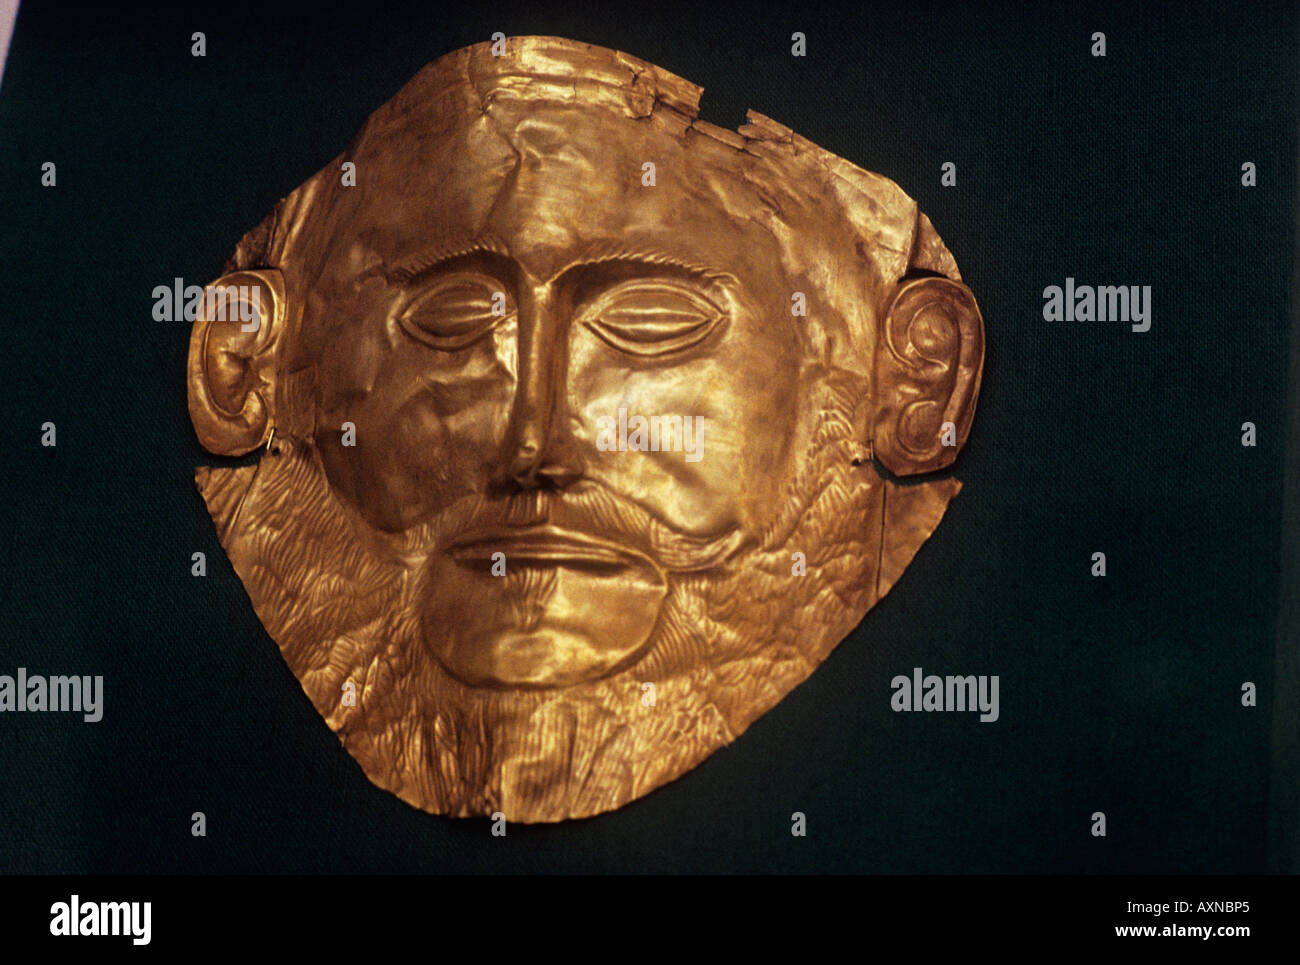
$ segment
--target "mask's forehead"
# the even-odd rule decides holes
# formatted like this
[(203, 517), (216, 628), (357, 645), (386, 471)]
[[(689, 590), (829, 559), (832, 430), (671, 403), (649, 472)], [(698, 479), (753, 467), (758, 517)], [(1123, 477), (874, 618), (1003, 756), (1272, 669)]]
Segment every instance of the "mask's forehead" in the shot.
[[(601, 104), (553, 102), (505, 95), (486, 107), (444, 99), (441, 110), (402, 118), (406, 123), (367, 131), (354, 153), (359, 181), (350, 217), (338, 227), (354, 233), (367, 250), (366, 261), (388, 266), (485, 238), (499, 242), (538, 279), (551, 278), (576, 258), (613, 248), (664, 251), (701, 267), (741, 273), (759, 253), (778, 258), (780, 242), (770, 228), (773, 213), (757, 187), (756, 169), (772, 165), (734, 147), (691, 131), (672, 114), (634, 118)], [(835, 217), (829, 205), (818, 222), (824, 230)]]

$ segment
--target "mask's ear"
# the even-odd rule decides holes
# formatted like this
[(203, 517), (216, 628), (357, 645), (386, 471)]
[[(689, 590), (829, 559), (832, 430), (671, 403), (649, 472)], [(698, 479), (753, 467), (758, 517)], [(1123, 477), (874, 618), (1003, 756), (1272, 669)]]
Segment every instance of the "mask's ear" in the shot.
[(282, 275), (274, 268), (231, 272), (209, 285), (191, 333), (187, 370), (189, 411), (200, 442), (210, 452), (225, 456), (239, 456), (265, 444), (273, 428), (277, 353), (286, 312)]
[(872, 440), (877, 458), (893, 474), (903, 476), (933, 471), (951, 465), (969, 432), (981, 378), (984, 350), (983, 321), (971, 291), (963, 284), (941, 277), (925, 277), (901, 282), (881, 324), (874, 365), (876, 402)]

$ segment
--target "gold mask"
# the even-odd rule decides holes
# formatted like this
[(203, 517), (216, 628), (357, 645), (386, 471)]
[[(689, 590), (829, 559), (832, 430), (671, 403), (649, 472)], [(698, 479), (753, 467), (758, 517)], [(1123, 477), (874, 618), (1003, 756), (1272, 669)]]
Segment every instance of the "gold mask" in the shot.
[(373, 782), (428, 812), (536, 822), (587, 816), (619, 807), (696, 766), (802, 682), (897, 580), (961, 486), (955, 479), (893, 482), (949, 466), (970, 430), (983, 362), (983, 324), (974, 299), (929, 221), (893, 182), (855, 167), (755, 112), (737, 134), (696, 119), (701, 88), (630, 55), (557, 38), (528, 37), (461, 49), (428, 66), (371, 117), (347, 151), (287, 197), (239, 245), (217, 285), (258, 306), (254, 326), (201, 313), (192, 330), (188, 375), (190, 413), (202, 445), (223, 457), (265, 448), (255, 465), (197, 469), (196, 479), (225, 549), (262, 622), (320, 713)]

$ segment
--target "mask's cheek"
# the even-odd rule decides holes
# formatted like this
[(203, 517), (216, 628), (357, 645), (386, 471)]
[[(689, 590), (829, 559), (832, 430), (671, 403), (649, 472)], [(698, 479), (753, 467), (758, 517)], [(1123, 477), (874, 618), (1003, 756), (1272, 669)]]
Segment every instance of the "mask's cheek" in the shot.
[(462, 496), (484, 492), (502, 453), (514, 377), (506, 343), (514, 343), (507, 333), (458, 352), (443, 352), (411, 343), (381, 348), (373, 343), (356, 345), (356, 366), (345, 365), (346, 357), (322, 370), (318, 396), (316, 443), (330, 484), (374, 526), (394, 533), (421, 521)]

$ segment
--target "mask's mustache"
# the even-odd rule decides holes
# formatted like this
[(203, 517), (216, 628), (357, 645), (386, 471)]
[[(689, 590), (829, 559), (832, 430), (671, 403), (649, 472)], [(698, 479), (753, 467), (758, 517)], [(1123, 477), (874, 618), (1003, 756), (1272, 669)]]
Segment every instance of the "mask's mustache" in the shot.
[(695, 537), (672, 528), (640, 506), (595, 483), (588, 482), (563, 492), (538, 490), (497, 498), (475, 495), (458, 500), (432, 520), (424, 530), (423, 544), (442, 550), (481, 531), (506, 528), (521, 528), (545, 524), (602, 539), (642, 553), (667, 571), (687, 572), (713, 568), (735, 553), (745, 540), (735, 528), (717, 537)]

